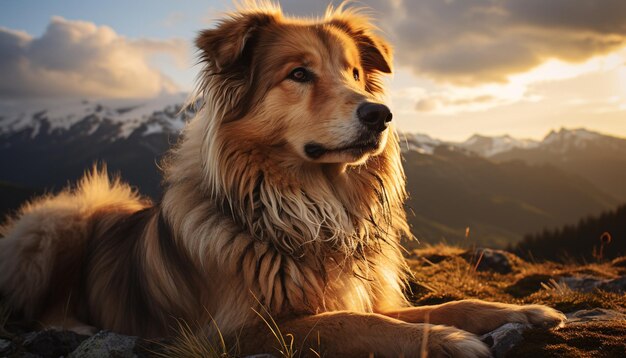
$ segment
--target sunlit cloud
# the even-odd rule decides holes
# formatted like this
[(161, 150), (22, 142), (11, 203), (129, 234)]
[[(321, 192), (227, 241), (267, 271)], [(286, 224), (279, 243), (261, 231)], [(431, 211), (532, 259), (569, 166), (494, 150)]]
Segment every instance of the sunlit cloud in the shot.
[(616, 80), (621, 93), (625, 96), (626, 96), (626, 62), (625, 62), (623, 63), (622, 63), (618, 71), (618, 74)]
[[(440, 84), (436, 90), (406, 92), (405, 95), (412, 96), (416, 104), (415, 109), (419, 112), (447, 115), (465, 112), (483, 111), (521, 101), (536, 102), (544, 99), (544, 95), (537, 92), (536, 87), (544, 83), (561, 81), (595, 73), (604, 73), (618, 70), (623, 73), (623, 57), (625, 51), (592, 58), (582, 63), (573, 64), (558, 60), (550, 60), (528, 72), (509, 76), (505, 83), (485, 84), (468, 87), (451, 84)], [(587, 100), (581, 99), (570, 99), (568, 103), (573, 104)]]
[(550, 61), (580, 63), (594, 57), (611, 53), (626, 45), (626, 2), (619, 0), (583, 0), (579, 1), (559, 0), (544, 1), (530, 0), (449, 0), (422, 0), (418, 1), (404, 1), (394, 9), (394, 14), (404, 13), (403, 20), (390, 23), (398, 50), (397, 57), (400, 64), (411, 67), (418, 76), (428, 76), (440, 82), (469, 86), (475, 86), (485, 83), (506, 83), (512, 75), (526, 73)]
[(185, 41), (174, 39), (129, 39), (119, 35), (110, 27), (100, 26), (84, 21), (72, 21), (59, 17), (53, 17), (44, 34), (35, 38), (26, 33), (0, 27), (0, 52), (3, 56), (0, 60), (0, 97), (13, 98), (78, 96), (83, 97), (95, 96), (100, 97), (149, 97), (160, 93), (179, 91), (178, 86), (150, 63), (151, 58), (157, 55), (168, 55), (180, 66), (187, 66), (187, 46)]

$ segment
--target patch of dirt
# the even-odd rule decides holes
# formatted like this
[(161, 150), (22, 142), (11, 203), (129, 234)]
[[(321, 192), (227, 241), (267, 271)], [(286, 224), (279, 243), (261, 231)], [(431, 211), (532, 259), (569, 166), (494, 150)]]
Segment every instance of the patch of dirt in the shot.
[(506, 357), (521, 358), (531, 357), (535, 358), (554, 357), (574, 358), (597, 357), (626, 357), (626, 345), (624, 341), (626, 334), (626, 321), (617, 321), (615, 322), (591, 322), (573, 325), (554, 331), (548, 331), (540, 329), (532, 329), (524, 332), (524, 342), (516, 346), (508, 353)]
[(552, 276), (544, 274), (530, 274), (530, 275), (523, 277), (517, 281), (513, 284), (505, 288), (504, 291), (514, 297), (519, 298), (525, 297), (530, 295), (542, 289), (543, 288), (542, 283), (548, 283), (552, 277)]

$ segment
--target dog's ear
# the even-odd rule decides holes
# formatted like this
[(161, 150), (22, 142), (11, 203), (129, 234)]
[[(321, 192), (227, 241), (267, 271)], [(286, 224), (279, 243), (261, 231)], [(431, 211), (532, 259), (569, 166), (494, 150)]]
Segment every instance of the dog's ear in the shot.
[(343, 14), (330, 20), (329, 24), (338, 28), (345, 32), (354, 39), (359, 49), (363, 69), (368, 77), (367, 86), (368, 91), (375, 93), (383, 92), (379, 77), (382, 72), (388, 74), (392, 72), (392, 52), (391, 47), (387, 42), (372, 31), (372, 27), (366, 18), (361, 17), (349, 14)]
[(201, 50), (201, 58), (208, 66), (212, 66), (214, 71), (221, 72), (225, 70), (244, 59), (246, 55), (250, 55), (250, 51), (246, 51), (250, 44), (254, 41), (254, 37), (261, 28), (275, 21), (275, 14), (264, 12), (252, 12), (248, 13), (238, 13), (219, 23), (216, 28), (201, 31), (196, 39), (196, 46)]
[(392, 72), (392, 54), (390, 46), (383, 40), (375, 35), (371, 34), (367, 35), (365, 34), (357, 38), (359, 41), (361, 51), (362, 61), (365, 67), (371, 70), (376, 70), (388, 74)]

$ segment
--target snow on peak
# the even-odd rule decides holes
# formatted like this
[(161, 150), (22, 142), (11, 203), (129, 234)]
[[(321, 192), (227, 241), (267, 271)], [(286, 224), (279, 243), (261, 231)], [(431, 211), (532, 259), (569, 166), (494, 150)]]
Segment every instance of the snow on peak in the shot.
[[(147, 128), (143, 135), (166, 130), (179, 131), (185, 123), (178, 113), (188, 96), (182, 92), (148, 99), (138, 99), (68, 100), (27, 100), (14, 103), (0, 103), (0, 135), (20, 131), (26, 129), (32, 129), (32, 137), (36, 136), (45, 124), (48, 131), (56, 129), (68, 129), (73, 125), (91, 116), (100, 120), (106, 119), (120, 126), (119, 137), (127, 137), (134, 131), (145, 123)], [(95, 121), (90, 131), (95, 131), (99, 125), (99, 121)]]
[(598, 139), (605, 137), (605, 136), (599, 133), (590, 131), (584, 128), (570, 129), (562, 128), (558, 131), (553, 130), (541, 141), (541, 146), (545, 147), (550, 149), (548, 150), (564, 153), (573, 148), (583, 149), (587, 147), (589, 143)]
[(415, 134), (403, 133), (399, 135), (400, 141), (400, 146), (402, 151), (415, 151), (424, 154), (433, 154), (436, 147), (446, 143), (442, 141), (433, 138), (428, 135), (419, 133)]
[(594, 140), (602, 137), (602, 135), (596, 132), (593, 132), (583, 128), (571, 129), (562, 128), (558, 131), (553, 130), (543, 139), (542, 144), (549, 144), (558, 142), (569, 141), (585, 141)]
[(538, 146), (538, 142), (530, 139), (518, 139), (514, 138), (509, 135), (504, 135), (491, 137), (475, 134), (464, 142), (457, 144), (457, 146), (476, 153), (484, 157), (491, 157), (497, 154), (516, 148), (526, 149)]

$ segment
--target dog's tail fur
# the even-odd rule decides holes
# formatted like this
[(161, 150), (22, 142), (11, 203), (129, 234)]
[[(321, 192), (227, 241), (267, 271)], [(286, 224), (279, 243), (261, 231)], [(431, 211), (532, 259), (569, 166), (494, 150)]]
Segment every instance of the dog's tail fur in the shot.
[(80, 277), (81, 259), (94, 222), (94, 218), (111, 210), (133, 212), (141, 209), (148, 204), (142, 201), (134, 190), (117, 179), (110, 180), (106, 168), (98, 169), (95, 165), (92, 170), (86, 174), (74, 189), (69, 188), (54, 196), (43, 196), (22, 206), (15, 216), (11, 217), (0, 229), (0, 293), (8, 305), (28, 318), (33, 319), (39, 315), (43, 304), (50, 305), (49, 300), (59, 299), (50, 295), (61, 291), (63, 287), (54, 288), (53, 285), (63, 286)]

